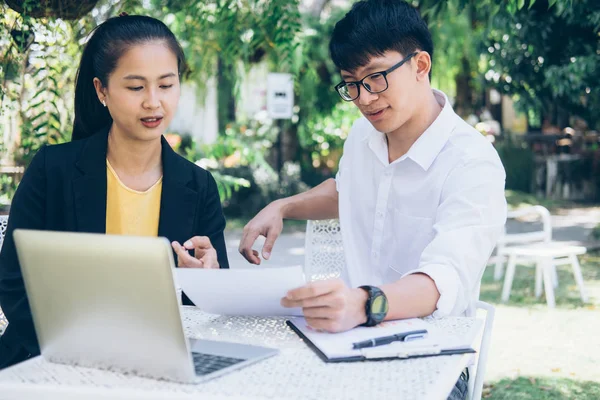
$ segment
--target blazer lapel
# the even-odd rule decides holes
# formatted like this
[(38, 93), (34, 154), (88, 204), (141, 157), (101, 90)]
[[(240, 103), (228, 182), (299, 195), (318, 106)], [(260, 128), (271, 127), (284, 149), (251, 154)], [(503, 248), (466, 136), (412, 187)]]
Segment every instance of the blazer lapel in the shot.
[(79, 175), (74, 178), (73, 183), (73, 189), (77, 229), (79, 232), (102, 233), (106, 233), (106, 215), (107, 193), (106, 166), (106, 160), (108, 133), (108, 128), (95, 134), (88, 139), (84, 146), (76, 163), (78, 169)]
[(199, 193), (193, 189), (193, 173), (188, 161), (184, 159), (174, 152), (164, 137), (161, 139), (162, 147), (163, 177), (158, 234), (169, 239), (169, 241), (177, 241), (182, 243), (192, 237), (194, 233), (194, 225), (197, 209)]

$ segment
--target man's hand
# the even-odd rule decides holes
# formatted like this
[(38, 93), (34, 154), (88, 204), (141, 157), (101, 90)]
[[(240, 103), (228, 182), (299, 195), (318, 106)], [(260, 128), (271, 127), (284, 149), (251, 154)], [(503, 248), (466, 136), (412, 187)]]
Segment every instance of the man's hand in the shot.
[(268, 261), (273, 247), (276, 240), (281, 233), (283, 228), (283, 215), (280, 201), (275, 201), (259, 212), (252, 220), (248, 222), (244, 228), (242, 237), (239, 247), (239, 251), (249, 263), (260, 265), (261, 261), (258, 251), (252, 249), (252, 247), (259, 236), (265, 236), (266, 240), (262, 250), (262, 257)]
[(367, 299), (367, 293), (359, 288), (354, 289), (348, 288), (341, 279), (334, 279), (323, 281), (316, 281), (299, 288), (290, 291), (281, 301), (282, 306), (291, 308), (301, 307), (308, 325), (313, 328), (329, 332), (342, 332), (353, 328), (367, 321), (365, 306)]
[[(178, 261), (178, 267), (185, 268), (197, 268), (218, 269), (219, 265), (216, 251), (212, 245), (209, 238), (205, 236), (195, 236), (188, 240), (182, 245), (176, 241), (172, 242), (172, 246), (177, 255)], [(188, 250), (194, 250), (194, 258), (189, 254)]]

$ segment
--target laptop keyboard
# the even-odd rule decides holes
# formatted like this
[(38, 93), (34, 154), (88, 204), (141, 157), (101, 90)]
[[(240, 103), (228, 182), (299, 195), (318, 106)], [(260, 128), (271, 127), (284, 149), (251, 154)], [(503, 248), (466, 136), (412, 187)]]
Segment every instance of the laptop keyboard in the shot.
[(203, 376), (241, 362), (246, 361), (245, 359), (233, 358), (202, 353), (192, 352), (192, 356), (196, 375)]

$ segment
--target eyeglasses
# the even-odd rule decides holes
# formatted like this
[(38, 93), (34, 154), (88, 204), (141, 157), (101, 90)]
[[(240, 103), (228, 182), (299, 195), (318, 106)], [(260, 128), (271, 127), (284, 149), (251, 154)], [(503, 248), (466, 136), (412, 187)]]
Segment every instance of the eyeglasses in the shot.
[(403, 65), (413, 57), (418, 54), (418, 52), (414, 52), (387, 70), (373, 73), (366, 76), (361, 81), (341, 82), (334, 87), (342, 99), (346, 101), (352, 101), (358, 98), (360, 94), (360, 88), (361, 84), (368, 92), (375, 94), (380, 93), (388, 89), (387, 75)]

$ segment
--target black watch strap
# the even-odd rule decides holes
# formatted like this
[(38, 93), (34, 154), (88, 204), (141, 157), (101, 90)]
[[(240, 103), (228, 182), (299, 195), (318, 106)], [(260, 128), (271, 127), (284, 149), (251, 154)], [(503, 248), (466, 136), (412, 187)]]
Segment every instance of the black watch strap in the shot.
[[(363, 324), (359, 325), (369, 327), (374, 326), (382, 322), (387, 314), (388, 307), (386, 295), (380, 288), (373, 286), (365, 285), (358, 288), (365, 290), (368, 296), (365, 305), (365, 312), (368, 320)], [(374, 307), (378, 309), (374, 311)]]

